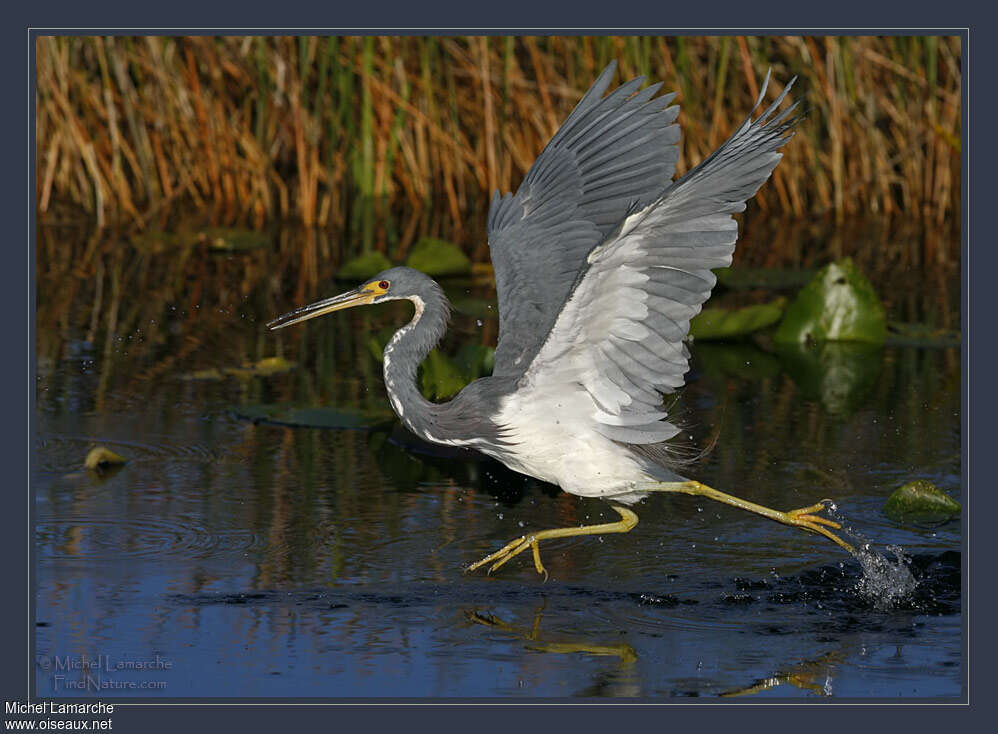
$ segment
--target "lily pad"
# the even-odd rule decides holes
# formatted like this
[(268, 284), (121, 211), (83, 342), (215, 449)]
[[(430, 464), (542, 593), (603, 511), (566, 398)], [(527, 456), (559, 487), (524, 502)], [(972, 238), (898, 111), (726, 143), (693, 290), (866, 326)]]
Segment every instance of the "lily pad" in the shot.
[(360, 255), (346, 262), (340, 267), (335, 276), (339, 280), (361, 281), (369, 279), (378, 273), (391, 267), (391, 262), (383, 253), (375, 251)]
[(92, 449), (88, 454), (83, 465), (86, 469), (100, 473), (125, 464), (127, 460), (118, 454), (103, 446), (99, 446)]
[(432, 276), (445, 276), (467, 274), (471, 272), (471, 263), (468, 257), (454, 244), (437, 238), (423, 237), (413, 247), (406, 261), (407, 266)]
[(885, 313), (879, 298), (867, 279), (855, 268), (850, 259), (847, 258), (830, 264), (821, 270), (801, 292), (787, 310), (781, 323), (774, 336), (774, 341), (785, 344), (833, 341), (848, 341), (883, 344), (887, 333)]
[(235, 414), (241, 419), (278, 425), (298, 427), (350, 430), (368, 430), (391, 423), (395, 417), (387, 410), (361, 410), (312, 406), (299, 406), (284, 404), (257, 404), (241, 406), (235, 409)]
[(267, 234), (253, 230), (230, 228), (208, 228), (201, 231), (197, 236), (198, 240), (206, 243), (210, 250), (226, 252), (244, 251), (266, 247), (271, 240)]
[(880, 373), (883, 360), (883, 348), (879, 345), (856, 342), (827, 342), (811, 345), (778, 343), (774, 345), (777, 356), (806, 399), (820, 402), (830, 415), (849, 415), (864, 404), (867, 396), (875, 384)]
[(923, 520), (944, 519), (960, 514), (961, 505), (950, 497), (928, 480), (920, 479), (908, 483), (894, 491), (885, 503), (882, 511), (893, 520)]
[(706, 308), (690, 322), (690, 334), (697, 340), (710, 340), (729, 339), (744, 336), (776, 324), (783, 314), (786, 299), (780, 298), (767, 304), (755, 305), (732, 310), (719, 308)]

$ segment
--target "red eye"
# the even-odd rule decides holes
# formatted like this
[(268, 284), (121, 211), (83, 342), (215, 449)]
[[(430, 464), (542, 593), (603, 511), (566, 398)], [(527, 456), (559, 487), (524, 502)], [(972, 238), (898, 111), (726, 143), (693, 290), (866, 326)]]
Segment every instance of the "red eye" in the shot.
[(389, 288), (390, 284), (387, 280), (383, 280), (378, 283), (378, 287), (383, 290), (387, 290)]

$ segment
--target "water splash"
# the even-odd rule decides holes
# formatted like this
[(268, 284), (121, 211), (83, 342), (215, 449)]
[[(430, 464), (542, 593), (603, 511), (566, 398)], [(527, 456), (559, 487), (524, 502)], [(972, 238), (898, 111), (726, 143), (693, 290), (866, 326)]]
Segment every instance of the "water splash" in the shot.
[(918, 584), (910, 569), (911, 559), (900, 545), (890, 545), (885, 549), (895, 556), (895, 562), (871, 548), (870, 543), (865, 543), (857, 549), (856, 556), (863, 570), (863, 576), (857, 583), (855, 589), (859, 594), (873, 602), (879, 608), (890, 608), (906, 600), (911, 596)]
[(912, 573), (910, 568), (912, 559), (900, 545), (889, 545), (884, 548), (897, 560), (892, 560), (875, 549), (869, 540), (847, 524), (834, 503), (827, 503), (828, 514), (842, 525), (841, 532), (857, 542), (854, 554), (862, 569), (863, 575), (854, 588), (859, 595), (871, 602), (879, 609), (888, 609), (908, 600), (918, 585), (918, 581)]

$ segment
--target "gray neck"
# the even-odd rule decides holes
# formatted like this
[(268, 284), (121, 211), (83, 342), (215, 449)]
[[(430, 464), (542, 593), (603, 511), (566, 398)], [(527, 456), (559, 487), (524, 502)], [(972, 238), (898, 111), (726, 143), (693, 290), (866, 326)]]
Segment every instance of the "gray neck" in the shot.
[(415, 310), (413, 318), (408, 324), (395, 333), (385, 348), (383, 356), (383, 369), (386, 388), (394, 411), (410, 430), (424, 438), (448, 439), (439, 426), (438, 417), (447, 410), (445, 406), (435, 404), (425, 399), (418, 388), (416, 381), (418, 365), (439, 342), (445, 333), (450, 311), (450, 305), (441, 289), (434, 283), (432, 288), (421, 296), (413, 296), (408, 299), (414, 304)]

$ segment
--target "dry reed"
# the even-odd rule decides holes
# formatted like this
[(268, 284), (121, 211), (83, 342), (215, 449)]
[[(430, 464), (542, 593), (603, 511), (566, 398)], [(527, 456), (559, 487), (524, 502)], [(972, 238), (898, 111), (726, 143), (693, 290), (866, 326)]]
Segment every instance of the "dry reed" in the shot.
[[(751, 105), (767, 68), (772, 67), (775, 92), (795, 73), (809, 113), (773, 180), (757, 197), (759, 211), (801, 218), (903, 214), (937, 230), (957, 221), (960, 203), (961, 53), (959, 38), (945, 37), (640, 37), (40, 37), (37, 41), (37, 204), (41, 219), (82, 209), (101, 228), (161, 229), (192, 213), (209, 223), (259, 227), (278, 221), (344, 229), (356, 250), (380, 249), (398, 257), (423, 233), (453, 239), (480, 259), (489, 191), (514, 189), (540, 149), (605, 64), (617, 58), (622, 79), (642, 73), (678, 91), (684, 137), (679, 173), (698, 162), (731, 131)], [(955, 256), (955, 237), (938, 252), (924, 253), (927, 261)]]

